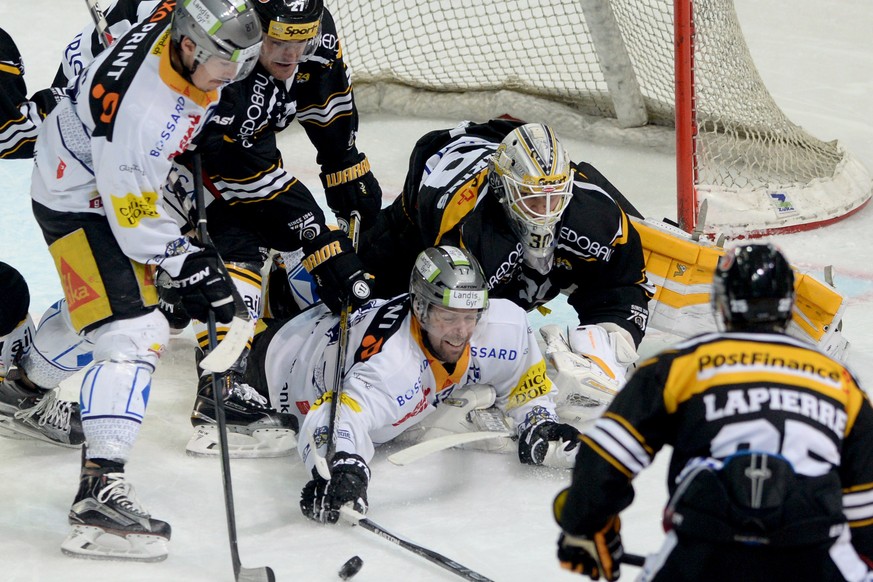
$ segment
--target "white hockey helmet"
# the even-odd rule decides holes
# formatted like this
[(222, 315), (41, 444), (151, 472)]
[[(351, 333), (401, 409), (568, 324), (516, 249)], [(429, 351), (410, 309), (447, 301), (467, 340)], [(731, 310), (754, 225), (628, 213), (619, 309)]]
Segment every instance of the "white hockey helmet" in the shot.
[(555, 229), (572, 196), (572, 170), (568, 154), (552, 129), (545, 124), (525, 124), (515, 129), (503, 139), (493, 156), (489, 176), (490, 184), (495, 190), (506, 210), (512, 228), (523, 244), (527, 253), (538, 258), (550, 256), (555, 243)]
[(259, 19), (251, 3), (247, 0), (179, 0), (176, 5), (171, 29), (172, 41), (179, 44), (184, 36), (194, 42), (197, 47), (192, 70), (201, 65), (211, 66), (222, 73), (214, 75), (226, 78), (230, 82), (245, 78), (254, 68), (258, 60), (263, 36)]

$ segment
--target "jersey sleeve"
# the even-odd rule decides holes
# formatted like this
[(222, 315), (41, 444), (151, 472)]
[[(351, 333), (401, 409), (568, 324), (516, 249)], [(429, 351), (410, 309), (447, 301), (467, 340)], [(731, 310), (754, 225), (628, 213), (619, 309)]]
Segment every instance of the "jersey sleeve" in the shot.
[(344, 167), (357, 161), (358, 153), (355, 143), (355, 137), (358, 130), (359, 118), (353, 95), (350, 73), (344, 61), (342, 47), (334, 21), (329, 11), (325, 8), (322, 19), (322, 44), (312, 57), (300, 66), (295, 83), (299, 85), (297, 101), (297, 119), (304, 129), (317, 152), (316, 161), (327, 172)]
[(26, 94), (27, 89), (24, 77), (24, 63), (12, 37), (0, 28), (0, 159), (20, 159), (32, 157), (37, 132), (42, 120), (42, 116), (35, 103), (28, 101)]
[[(104, 49), (103, 42), (97, 32), (94, 20), (88, 22), (64, 49), (58, 71), (52, 85), (56, 87), (65, 87)], [(107, 6), (104, 2), (103, 8), (108, 27), (108, 32), (111, 39), (117, 39), (130, 29), (138, 22), (150, 14), (161, 4), (161, 0), (114, 0)]]
[[(646, 274), (643, 248), (639, 234), (624, 211), (611, 200), (605, 207), (614, 218), (614, 231), (609, 252), (609, 262), (597, 261), (596, 276), (590, 277), (582, 284), (576, 285), (569, 294), (568, 302), (577, 312), (580, 325), (585, 325), (612, 322), (629, 332), (637, 346), (641, 342), (646, 330), (648, 315), (648, 302), (652, 295), (653, 289)], [(577, 232), (586, 232), (584, 227)]]
[(652, 358), (641, 365), (593, 427), (584, 433), (573, 472), (572, 482), (559, 518), (560, 524), (564, 531), (577, 535), (589, 535), (601, 529), (611, 515), (615, 515), (630, 505), (634, 499), (633, 478), (651, 464), (658, 451), (669, 441), (670, 423), (662, 394), (670, 364), (662, 358)]
[(844, 440), (839, 472), (843, 489), (843, 509), (850, 527), (853, 546), (869, 563), (873, 563), (873, 410), (867, 397), (860, 389), (856, 388), (861, 402), (857, 414), (848, 429), (848, 433)]

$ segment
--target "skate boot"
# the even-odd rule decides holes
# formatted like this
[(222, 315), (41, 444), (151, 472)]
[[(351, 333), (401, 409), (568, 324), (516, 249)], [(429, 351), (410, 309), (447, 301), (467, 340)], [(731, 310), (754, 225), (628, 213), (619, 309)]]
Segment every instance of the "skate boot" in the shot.
[[(232, 458), (274, 457), (290, 455), (296, 447), (297, 418), (290, 414), (283, 414), (268, 406), (268, 400), (243, 381), (239, 373), (229, 372), (216, 378), (217, 384), (223, 388), (225, 418), (228, 436), (228, 452)], [(188, 453), (195, 456), (212, 456), (220, 454), (217, 431), (216, 412), (212, 394), (212, 378), (206, 375), (201, 381), (191, 418), (195, 431), (186, 448)]]
[(77, 447), (85, 441), (78, 403), (59, 400), (57, 389), (47, 390), (38, 387), (32, 383), (20, 369), (14, 367), (0, 385), (0, 435), (12, 438), (33, 438), (54, 444), (69, 447)]
[(171, 535), (170, 524), (151, 518), (137, 500), (132, 486), (125, 478), (123, 464), (102, 460), (99, 467), (83, 467), (78, 492), (70, 510), (69, 521), (73, 529), (60, 548), (65, 555), (95, 559), (112, 559), (151, 562), (164, 560), (167, 556), (167, 544)]

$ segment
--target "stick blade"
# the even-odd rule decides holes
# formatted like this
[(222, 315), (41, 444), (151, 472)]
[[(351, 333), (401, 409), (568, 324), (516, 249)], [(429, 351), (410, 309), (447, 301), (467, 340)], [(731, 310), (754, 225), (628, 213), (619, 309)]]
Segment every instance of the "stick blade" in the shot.
[(433, 453), (464, 444), (490, 439), (515, 436), (513, 432), (506, 431), (475, 431), (475, 432), (451, 434), (424, 441), (401, 450), (388, 456), (388, 461), (399, 466), (407, 465)]
[(245, 348), (250, 338), (254, 325), (253, 321), (234, 316), (225, 336), (218, 345), (207, 354), (200, 363), (200, 367), (207, 372), (222, 373), (231, 367), (236, 361)]
[(236, 582), (275, 582), (276, 579), (273, 571), (270, 567), (253, 568), (249, 568), (241, 567), (236, 578)]

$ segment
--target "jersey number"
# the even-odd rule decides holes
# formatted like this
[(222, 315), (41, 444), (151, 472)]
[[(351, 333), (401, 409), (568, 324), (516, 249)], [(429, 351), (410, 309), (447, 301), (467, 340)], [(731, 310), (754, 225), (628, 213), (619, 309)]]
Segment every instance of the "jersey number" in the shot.
[(758, 419), (732, 423), (723, 427), (711, 441), (712, 457), (723, 459), (741, 450), (752, 450), (781, 455), (791, 462), (796, 473), (808, 476), (822, 476), (840, 463), (840, 454), (836, 444), (821, 431), (801, 421), (788, 419), (784, 424), (784, 434), (770, 421), (763, 419)]

